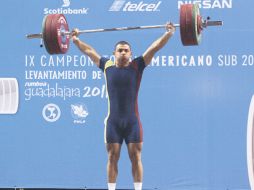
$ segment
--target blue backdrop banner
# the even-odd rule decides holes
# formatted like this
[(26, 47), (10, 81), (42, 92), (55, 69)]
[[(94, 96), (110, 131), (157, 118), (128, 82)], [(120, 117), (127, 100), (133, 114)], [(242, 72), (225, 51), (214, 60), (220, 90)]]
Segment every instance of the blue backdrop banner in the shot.
[[(50, 55), (45, 48), (40, 47), (41, 39), (27, 40), (26, 34), (42, 33), (42, 21), (46, 14), (64, 14), (69, 23), (69, 28), (90, 29), (164, 24), (168, 21), (179, 23), (179, 10), (182, 3), (198, 3), (204, 20), (208, 16), (213, 20), (222, 20), (224, 25), (220, 27), (209, 27), (202, 32), (202, 43), (198, 46), (185, 46), (181, 44), (180, 30), (178, 29), (170, 40), (153, 58), (151, 63), (144, 71), (138, 97), (140, 115), (144, 132), (144, 141), (142, 155), (144, 170), (143, 187), (173, 190), (249, 190), (254, 189), (252, 135), (252, 123), (247, 127), (250, 103), (254, 92), (254, 23), (250, 19), (254, 18), (253, 1), (225, 0), (172, 1), (164, 0), (115, 0), (97, 1), (91, 0), (11, 0), (3, 1), (0, 15), (1, 33), (0, 76), (3, 80), (0, 84), (0, 106), (6, 104), (8, 91), (4, 90), (4, 77), (17, 79), (19, 89), (10, 102), (19, 97), (18, 111), (14, 114), (0, 114), (0, 187), (69, 188), (107, 188), (107, 177), (106, 172), (107, 154), (104, 142), (104, 120), (107, 115), (108, 103), (104, 73), (70, 41), (70, 48), (66, 54)], [(114, 60), (112, 54), (115, 43), (121, 40), (127, 40), (132, 46), (133, 58), (142, 55), (152, 42), (165, 32), (164, 28), (158, 29), (83, 34), (78, 37), (92, 46), (101, 55)], [(117, 181), (117, 188), (132, 188), (133, 182), (127, 148), (124, 144), (122, 148)], [(254, 118), (250, 113), (250, 122)]]

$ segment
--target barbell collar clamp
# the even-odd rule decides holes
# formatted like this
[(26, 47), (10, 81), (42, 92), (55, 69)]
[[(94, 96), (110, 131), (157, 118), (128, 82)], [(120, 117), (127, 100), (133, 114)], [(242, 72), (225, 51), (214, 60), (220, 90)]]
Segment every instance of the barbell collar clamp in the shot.
[(202, 26), (205, 28), (209, 26), (222, 26), (223, 25), (223, 21), (211, 21), (205, 20), (207, 21), (203, 22)]

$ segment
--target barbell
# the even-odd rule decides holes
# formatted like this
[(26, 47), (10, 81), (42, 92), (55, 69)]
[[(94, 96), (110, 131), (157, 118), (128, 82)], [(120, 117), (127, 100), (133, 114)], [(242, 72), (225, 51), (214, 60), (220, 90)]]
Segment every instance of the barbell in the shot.
[[(63, 14), (49, 14), (44, 17), (42, 24), (42, 33), (36, 34), (30, 34), (25, 36), (29, 39), (39, 38), (43, 39), (44, 45), (46, 49), (49, 54), (64, 54), (68, 51), (71, 35), (67, 21)], [(184, 46), (199, 45), (201, 41), (202, 31), (205, 28), (209, 26), (219, 26), (224, 23), (221, 21), (210, 21), (209, 16), (205, 21), (200, 14), (199, 8), (198, 4), (182, 4), (180, 8), (180, 24), (174, 24), (175, 27), (180, 27), (180, 34), (182, 43)], [(164, 28), (167, 26), (164, 24), (162, 25), (139, 26), (133, 27), (120, 27), (116, 28), (100, 29), (80, 30), (78, 34), (87, 33), (103, 32), (114, 31), (137, 30), (143, 29)]]

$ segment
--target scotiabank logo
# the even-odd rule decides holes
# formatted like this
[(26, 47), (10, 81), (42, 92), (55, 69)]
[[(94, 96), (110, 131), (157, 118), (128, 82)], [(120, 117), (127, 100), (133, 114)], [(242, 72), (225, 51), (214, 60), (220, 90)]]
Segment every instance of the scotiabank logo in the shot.
[(70, 5), (70, 0), (63, 0), (63, 4), (62, 7), (69, 7)]
[(162, 1), (160, 1), (153, 3), (147, 3), (143, 1), (137, 2), (128, 1), (124, 0), (114, 0), (114, 1), (110, 8), (109, 7), (109, 11), (116, 11), (133, 12), (149, 12), (160, 11), (159, 8), (160, 4), (161, 6)]
[(71, 1), (69, 0), (62, 0), (62, 6), (60, 3), (61, 7), (61, 8), (52, 9), (48, 8), (44, 8), (44, 12), (45, 16), (47, 14), (88, 14), (88, 10), (90, 9), (86, 8), (77, 8), (79, 9), (75, 8), (76, 9), (72, 8), (71, 7)]

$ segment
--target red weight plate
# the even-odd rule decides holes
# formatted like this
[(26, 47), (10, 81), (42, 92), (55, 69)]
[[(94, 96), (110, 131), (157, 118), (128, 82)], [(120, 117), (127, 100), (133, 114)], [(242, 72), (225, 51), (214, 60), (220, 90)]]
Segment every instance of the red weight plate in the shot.
[(46, 38), (47, 38), (46, 27), (46, 22), (48, 15), (46, 15), (43, 20), (42, 25), (42, 34), (44, 45), (47, 51), (48, 53), (49, 51), (48, 42)]
[(183, 46), (185, 43), (185, 36), (184, 36), (186, 28), (185, 24), (185, 20), (186, 14), (185, 16), (186, 12), (186, 5), (181, 5), (180, 10), (180, 31), (181, 39)]
[(201, 41), (202, 37), (202, 34), (201, 33), (203, 28), (202, 25), (202, 16), (201, 18), (198, 4), (195, 4), (193, 8), (193, 25), (197, 26), (193, 29), (195, 29), (194, 33), (195, 32), (196, 45), (199, 45)]
[(52, 35), (52, 38), (51, 38), (53, 46), (53, 54), (59, 54), (61, 52), (60, 48), (58, 44), (57, 37), (57, 27), (56, 25), (57, 19), (59, 16), (59, 14), (54, 14), (52, 18), (50, 30)]
[(199, 27), (202, 27), (202, 22), (199, 10), (199, 5), (197, 4), (193, 4), (192, 12), (193, 10), (192, 17), (192, 22), (193, 30), (195, 37), (194, 36), (195, 43), (192, 45), (198, 45), (201, 41), (201, 33), (199, 33)]
[(198, 27), (197, 25), (198, 34), (201, 34), (203, 28), (202, 27), (202, 17), (199, 15), (197, 15), (197, 23)]
[(48, 53), (51, 54), (55, 53), (54, 52), (54, 44), (52, 42), (52, 38), (51, 27), (52, 17), (55, 15), (48, 15), (46, 16), (45, 17), (43, 23), (44, 27), (43, 28), (43, 36), (44, 44)]
[(62, 34), (65, 32), (68, 32), (69, 30), (67, 22), (64, 16), (65, 15), (59, 14), (55, 14), (52, 20), (51, 27), (51, 31), (53, 35), (53, 36), (52, 40), (55, 45), (55, 50), (54, 48), (55, 54), (63, 54), (67, 52), (69, 47), (69, 35)]
[(197, 43), (197, 41), (195, 35), (195, 27), (196, 27), (193, 22), (193, 4), (182, 4), (180, 8), (180, 32), (181, 36), (182, 44), (186, 46), (191, 45), (196, 45)]
[[(61, 32), (59, 33), (58, 31), (59, 36), (58, 34), (58, 41), (60, 45), (61, 43), (61, 52), (66, 53), (68, 50), (69, 49), (70, 37), (69, 35), (61, 35)], [(65, 15), (61, 15), (58, 20), (58, 26), (59, 24), (60, 31), (66, 32), (69, 32), (69, 29), (67, 21), (65, 17), (63, 16)]]
[(63, 54), (67, 52), (69, 47), (69, 42), (70, 40), (68, 35), (63, 35), (62, 32), (66, 32), (69, 30), (67, 22), (63, 14), (51, 14), (46, 16), (45, 15), (43, 22), (43, 36), (44, 44), (48, 53), (51, 54)]

